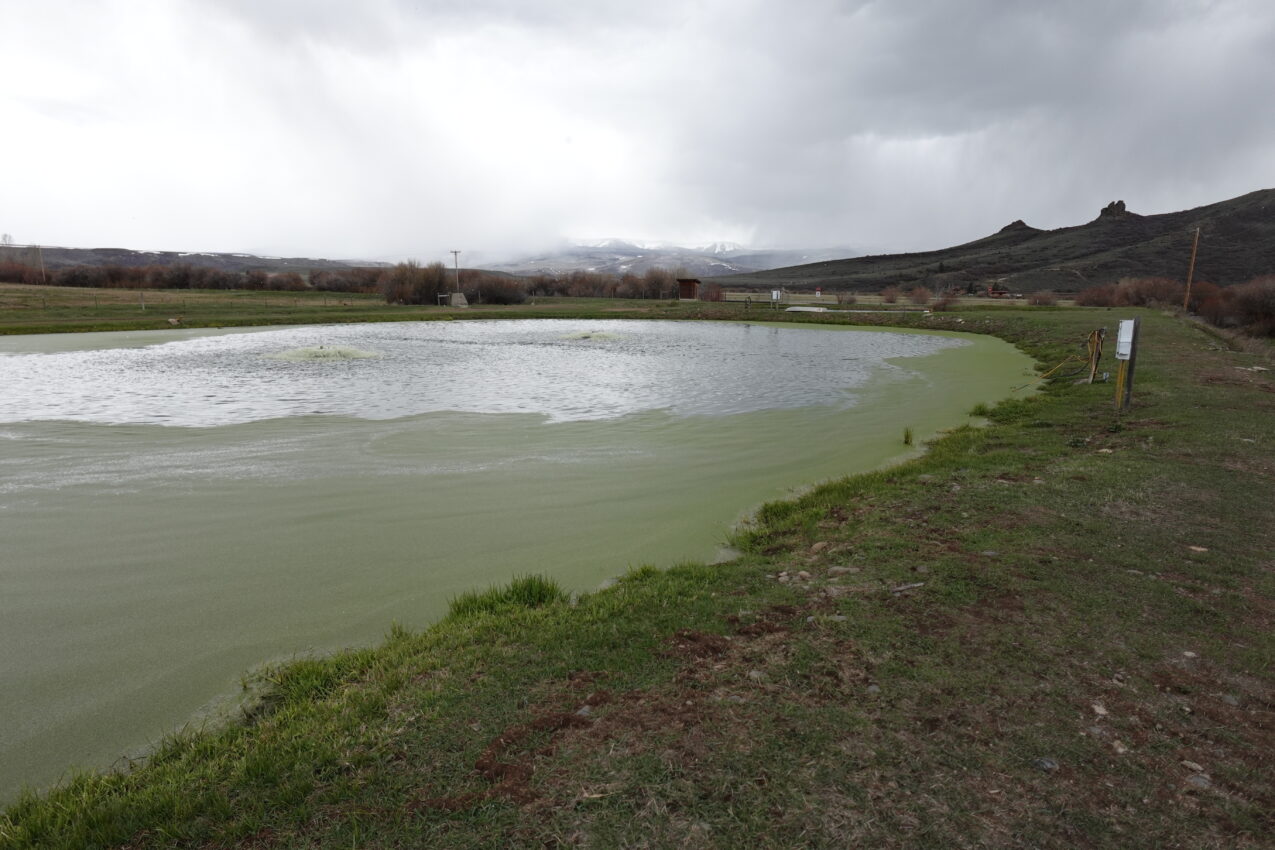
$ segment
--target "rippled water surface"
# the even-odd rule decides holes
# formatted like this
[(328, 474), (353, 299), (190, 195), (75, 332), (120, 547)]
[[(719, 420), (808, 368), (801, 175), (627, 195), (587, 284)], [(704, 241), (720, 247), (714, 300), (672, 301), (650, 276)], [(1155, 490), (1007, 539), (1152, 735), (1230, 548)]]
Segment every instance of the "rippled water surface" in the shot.
[(439, 411), (543, 414), (553, 421), (612, 418), (649, 410), (667, 410), (676, 415), (725, 414), (851, 401), (848, 390), (864, 384), (885, 358), (918, 356), (969, 344), (953, 338), (900, 333), (810, 334), (759, 325), (624, 321), (601, 324), (570, 321), (508, 321), (306, 327), (246, 334), (209, 336), (140, 347), (9, 356), (4, 362), (7, 389), (0, 403), (0, 422), (40, 420), (209, 426), (291, 416), (339, 415), (382, 420)]
[(972, 404), (1002, 398), (1031, 365), (1023, 355), (993, 338), (716, 323), (537, 321), (474, 321), (310, 327), (232, 332), (169, 332), (0, 338), (0, 741), (0, 801), (24, 782), (47, 784), (72, 765), (100, 767), (147, 744), (233, 691), (241, 673), (265, 661), (375, 641), (395, 622), (418, 628), (438, 617), (453, 594), (531, 571), (548, 572), (573, 589), (588, 589), (631, 566), (713, 557), (734, 522), (750, 509), (808, 483), (874, 467), (899, 455), (904, 425), (923, 437), (962, 421)]

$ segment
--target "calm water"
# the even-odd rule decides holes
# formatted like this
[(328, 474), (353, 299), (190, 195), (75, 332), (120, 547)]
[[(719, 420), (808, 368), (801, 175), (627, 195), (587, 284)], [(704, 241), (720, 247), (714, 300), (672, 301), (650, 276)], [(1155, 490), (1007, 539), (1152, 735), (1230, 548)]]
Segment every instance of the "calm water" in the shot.
[(993, 338), (715, 323), (512, 321), (325, 326), (245, 332), (165, 332), (0, 339), (0, 770), (0, 801), (23, 783), (48, 784), (72, 765), (104, 767), (231, 694), (241, 673), (264, 661), (374, 641), (395, 621), (419, 628), (437, 617), (455, 593), (532, 570), (552, 573), (567, 586), (585, 590), (633, 565), (712, 557), (732, 524), (755, 505), (813, 481), (874, 467), (899, 454), (905, 424), (921, 437), (964, 420), (971, 405), (1003, 397), (1031, 368), (1027, 358)]

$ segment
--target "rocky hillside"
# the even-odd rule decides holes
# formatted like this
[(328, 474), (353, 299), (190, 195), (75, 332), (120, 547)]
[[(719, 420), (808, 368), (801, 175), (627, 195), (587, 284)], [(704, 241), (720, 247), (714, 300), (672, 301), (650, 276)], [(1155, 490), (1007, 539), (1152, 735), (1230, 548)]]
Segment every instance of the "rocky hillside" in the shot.
[(925, 285), (933, 289), (984, 289), (995, 282), (1018, 292), (1044, 290), (1075, 291), (1132, 276), (1184, 279), (1188, 267), (1194, 230), (1202, 231), (1195, 278), (1223, 285), (1237, 284), (1262, 274), (1275, 273), (1275, 190), (1266, 189), (1226, 201), (1181, 212), (1145, 216), (1129, 211), (1123, 201), (1111, 202), (1092, 221), (1078, 226), (1043, 231), (1018, 220), (985, 238), (950, 248), (927, 252), (870, 256), (814, 263), (718, 279), (723, 285), (743, 287), (814, 287), (870, 291), (892, 286)]

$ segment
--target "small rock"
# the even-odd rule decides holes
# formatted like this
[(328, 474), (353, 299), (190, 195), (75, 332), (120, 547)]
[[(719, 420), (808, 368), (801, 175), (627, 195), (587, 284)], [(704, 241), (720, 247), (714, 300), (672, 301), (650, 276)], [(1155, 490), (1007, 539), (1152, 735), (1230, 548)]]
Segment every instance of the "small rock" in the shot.
[(829, 567), (827, 571), (829, 576), (838, 576), (848, 574), (857, 573), (861, 571), (861, 568), (857, 567), (839, 566), (832, 566), (834, 567)]
[(589, 717), (593, 712), (593, 708), (589, 705), (584, 705), (575, 712), (576, 715), (583, 717)]
[(1036, 768), (1046, 772), (1052, 772), (1058, 770), (1059, 766), (1058, 762), (1051, 758), (1037, 758), (1033, 763)]
[(726, 697), (726, 701), (732, 703), (741, 704), (746, 702), (746, 699), (744, 697), (737, 695), (730, 695)]
[(832, 615), (830, 619), (835, 622), (844, 622), (848, 619), (845, 615), (841, 615)]
[(1205, 773), (1203, 766), (1193, 761), (1184, 760), (1180, 764), (1187, 769), (1195, 773)]
[(778, 578), (778, 582), (783, 583), (789, 583), (791, 580), (789, 576), (785, 575), (780, 575)]
[(1112, 454), (1115, 450), (1108, 448), (1102, 448), (1097, 450), (1097, 453), (1108, 454)]
[(917, 476), (917, 481), (923, 483), (931, 483), (934, 479), (934, 475), (930, 474), (924, 474)]
[(825, 541), (821, 541), (812, 545), (809, 550), (811, 554), (816, 554), (827, 548), (829, 544)]
[(1101, 703), (1095, 703), (1091, 705), (1091, 707), (1094, 713), (1100, 717), (1104, 717), (1108, 715), (1108, 710)]
[(1239, 699), (1235, 695), (1229, 694), (1221, 694), (1218, 699), (1231, 706), (1239, 706)]
[(815, 617), (813, 615), (807, 617), (806, 620), (807, 623), (812, 623), (815, 621)]
[(951, 493), (959, 493), (962, 489), (961, 484), (952, 484), (948, 491)]
[(931, 569), (926, 565), (917, 565), (912, 568), (914, 572), (922, 574), (928, 573)]
[(1201, 773), (1191, 775), (1187, 778), (1186, 782), (1193, 787), (1200, 789), (1207, 789), (1211, 787), (1211, 780), (1209, 776)]
[(994, 558), (998, 557), (999, 553), (995, 550), (983, 550), (980, 554), (985, 557)]
[(1122, 755), (1128, 753), (1128, 747), (1118, 740), (1112, 742), (1113, 750), (1118, 754)]
[(1087, 730), (1088, 734), (1094, 737), (1106, 737), (1106, 730), (1098, 726), (1090, 726)]
[(803, 581), (807, 581), (811, 579), (811, 573), (807, 571), (803, 570), (797, 573), (797, 578)]
[(881, 693), (881, 688), (875, 684), (871, 684), (866, 689), (869, 694), (875, 695)]
[(1034, 478), (1032, 482), (1035, 485), (1042, 485), (1046, 483), (1044, 479), (1040, 478)]
[(767, 678), (765, 673), (763, 671), (754, 669), (749, 671), (747, 675), (750, 680), (755, 682), (759, 682), (763, 681)]
[(1191, 552), (1200, 553), (1205, 553), (1209, 551), (1208, 548), (1194, 545), (1190, 545), (1187, 547)]
[(1184, 651), (1182, 654), (1184, 658), (1193, 659), (1198, 657), (1197, 653), (1190, 651)]
[(924, 582), (917, 582), (913, 583), (909, 583), (897, 586), (891, 589), (891, 592), (895, 594), (899, 594), (922, 587), (927, 583)]

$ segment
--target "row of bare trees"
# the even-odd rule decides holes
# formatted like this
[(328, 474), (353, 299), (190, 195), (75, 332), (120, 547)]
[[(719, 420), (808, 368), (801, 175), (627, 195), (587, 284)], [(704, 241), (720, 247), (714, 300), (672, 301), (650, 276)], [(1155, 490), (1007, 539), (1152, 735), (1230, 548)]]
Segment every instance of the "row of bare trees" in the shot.
[(292, 291), (315, 290), (337, 292), (374, 292), (383, 270), (359, 268), (311, 272), (307, 277), (297, 272), (229, 271), (183, 264), (167, 266), (69, 266), (44, 273), (37, 267), (17, 262), (0, 262), (0, 282), (95, 288), (157, 289), (252, 290)]
[[(22, 262), (0, 261), (0, 282), (94, 288), (244, 290), (356, 292), (382, 294), (388, 303), (436, 305), (440, 296), (460, 289), (471, 303), (498, 304), (522, 304), (528, 296), (556, 296), (670, 300), (678, 296), (678, 278), (687, 276), (684, 269), (651, 268), (640, 275), (629, 273), (618, 275), (588, 271), (520, 278), (473, 269), (461, 269), (458, 276), (439, 261), (425, 265), (412, 261), (385, 268), (359, 268), (313, 271), (305, 275), (298, 272), (228, 271), (184, 264), (165, 266), (71, 266), (44, 273), (38, 268)], [(700, 286), (700, 300), (722, 301), (722, 286), (709, 282)]]
[(1264, 275), (1238, 285), (1222, 287), (1209, 282), (1193, 282), (1188, 300), (1184, 282), (1158, 277), (1121, 279), (1118, 283), (1089, 288), (1077, 294), (1075, 303), (1080, 306), (1122, 307), (1153, 306), (1181, 308), (1185, 300), (1187, 309), (1219, 327), (1239, 329), (1256, 336), (1275, 336), (1275, 275)]
[(450, 271), (440, 262), (431, 263), (423, 266), (414, 261), (408, 261), (383, 271), (379, 280), (379, 289), (389, 304), (437, 305), (440, 296), (457, 291), (463, 292), (470, 303), (497, 304), (519, 304), (526, 300), (527, 288), (515, 278), (472, 269), (461, 270), (457, 273)]
[[(558, 276), (543, 274), (521, 279), (477, 270), (460, 270), (459, 287), (470, 303), (505, 304), (522, 303), (528, 296), (550, 296), (592, 298), (669, 299), (678, 297), (678, 278), (686, 274), (684, 270), (673, 271), (653, 267), (640, 276), (630, 273), (619, 275), (590, 271), (574, 271)], [(422, 266), (411, 262), (399, 264), (382, 275), (381, 290), (389, 303), (420, 304), (435, 304), (438, 296), (456, 290), (454, 275), (441, 262)], [(721, 301), (723, 297), (721, 286), (710, 282), (700, 287), (700, 300)]]

